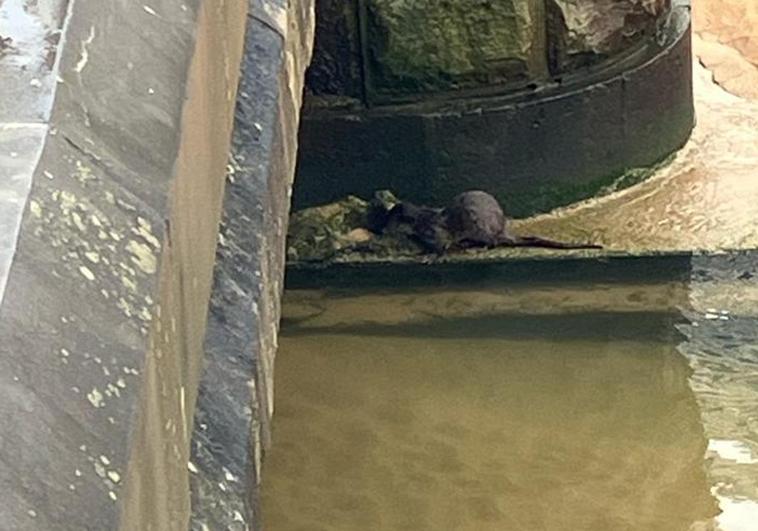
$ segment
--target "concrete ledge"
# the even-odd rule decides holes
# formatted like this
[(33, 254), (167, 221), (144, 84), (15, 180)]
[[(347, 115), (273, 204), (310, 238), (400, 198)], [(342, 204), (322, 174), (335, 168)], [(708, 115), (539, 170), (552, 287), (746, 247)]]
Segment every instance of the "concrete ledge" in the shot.
[[(4, 427), (0, 447), (0, 528), (10, 530), (187, 529), (189, 522), (189, 443), (202, 348), (247, 5), (243, 0), (188, 0), (184, 3), (162, 0), (135, 3), (70, 1), (63, 25), (58, 52), (54, 67), (30, 86), (39, 89), (38, 112), (15, 119), (40, 125), (0, 125), (0, 147), (3, 151), (0, 196), (3, 228), (16, 223), (18, 236), (4, 239), (0, 273), (8, 272), (0, 308), (0, 418)], [(36, 14), (35, 6), (63, 6), (63, 2), (3, 2)], [(13, 76), (18, 64), (0, 59), (0, 74)], [(1, 101), (12, 101), (16, 86), (3, 84)], [(45, 98), (55, 96), (52, 108), (44, 109)]]
[(300, 133), (301, 148), (293, 202), (296, 208), (334, 201), (351, 193), (367, 198), (377, 189), (390, 188), (403, 198), (431, 204), (443, 204), (455, 194), (472, 187), (483, 188), (495, 194), (511, 215), (519, 217), (564, 205), (592, 195), (633, 168), (650, 166), (685, 144), (694, 122), (691, 63), (689, 6), (676, 7), (658, 42), (654, 41), (627, 61), (554, 87), (524, 95), (494, 96), (455, 101), (431, 101), (424, 104), (380, 107), (364, 110), (312, 109), (304, 115)]

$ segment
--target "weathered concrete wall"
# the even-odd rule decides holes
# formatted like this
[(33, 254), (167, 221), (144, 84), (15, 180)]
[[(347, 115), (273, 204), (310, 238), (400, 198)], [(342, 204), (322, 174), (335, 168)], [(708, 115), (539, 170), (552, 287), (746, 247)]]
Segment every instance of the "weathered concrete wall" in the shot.
[[(0, 129), (3, 171), (13, 179), (0, 181), (4, 227), (18, 226), (18, 235), (3, 252), (8, 278), (0, 306), (0, 473), (0, 528), (9, 530), (74, 529), (187, 529), (189, 518), (189, 445), (216, 242), (247, 6), (244, 0), (215, 1), (85, 2), (71, 0), (60, 37), (59, 63), (45, 62), (49, 72), (27, 86), (55, 97), (52, 109), (9, 119), (5, 106)], [(21, 65), (4, 55), (0, 60), (2, 102), (13, 98), (15, 87), (4, 79), (22, 79)], [(35, 13), (39, 5), (64, 7), (62, 2), (7, 1), (2, 4)], [(15, 210), (5, 208), (9, 189)]]
[(285, 240), (297, 146), (297, 131), (305, 70), (310, 60), (314, 31), (314, 7), (312, 1), (254, 0), (251, 5), (236, 115), (231, 161), (218, 249), (206, 342), (206, 368), (201, 381), (192, 444), (192, 529), (197, 531), (222, 529), (239, 530), (260, 529), (261, 521), (258, 500), (262, 456), (271, 441), (270, 422), (273, 411), (273, 375), (285, 257)]

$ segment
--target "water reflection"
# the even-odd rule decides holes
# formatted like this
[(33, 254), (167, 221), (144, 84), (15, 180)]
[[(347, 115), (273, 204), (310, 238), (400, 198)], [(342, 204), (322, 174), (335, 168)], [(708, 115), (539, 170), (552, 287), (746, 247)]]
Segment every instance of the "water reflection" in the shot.
[[(274, 444), (264, 468), (264, 520), (269, 531), (324, 530), (507, 530), (689, 530), (694, 525), (713, 527), (723, 493), (715, 490), (703, 464), (711, 434), (704, 432), (697, 395), (693, 392), (689, 352), (677, 346), (691, 341), (678, 308), (691, 306), (688, 288), (682, 284), (648, 286), (493, 287), (484, 298), (480, 292), (451, 291), (345, 294), (325, 298), (319, 293), (289, 293), (277, 366)], [(719, 519), (724, 530), (740, 530), (727, 518), (741, 518), (727, 509)]]
[(714, 529), (726, 531), (751, 531), (757, 528), (758, 516), (758, 261), (753, 254), (729, 257), (697, 257), (693, 259), (692, 277), (689, 288), (689, 324), (678, 326), (687, 339), (678, 347), (695, 369), (690, 382), (698, 401), (706, 436), (710, 439), (707, 455), (708, 471), (714, 496), (718, 499), (722, 513), (712, 522), (704, 523), (699, 529)]

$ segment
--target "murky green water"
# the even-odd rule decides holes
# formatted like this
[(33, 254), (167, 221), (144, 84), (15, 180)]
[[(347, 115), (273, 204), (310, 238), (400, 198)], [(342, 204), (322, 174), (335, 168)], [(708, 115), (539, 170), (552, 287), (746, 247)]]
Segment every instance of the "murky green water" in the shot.
[(695, 259), (685, 282), (481, 284), (472, 287), (342, 292), (294, 291), (287, 293), (277, 366), (274, 444), (264, 467), (263, 511), (266, 531), (453, 530), (589, 530), (691, 530), (755, 531), (758, 524), (758, 260), (746, 257), (735, 260)]

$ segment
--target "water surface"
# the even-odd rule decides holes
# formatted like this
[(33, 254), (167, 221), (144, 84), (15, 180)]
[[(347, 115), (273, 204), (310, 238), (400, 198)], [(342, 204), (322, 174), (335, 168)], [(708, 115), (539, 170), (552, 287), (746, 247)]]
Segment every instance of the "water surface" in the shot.
[(452, 289), (443, 287), (394, 290), (290, 291), (285, 299), (285, 316), (276, 368), (274, 443), (264, 465), (263, 516), (267, 531), (444, 530), (715, 530), (732, 531), (755, 530), (758, 520), (758, 288), (753, 257), (694, 259), (684, 282), (590, 282), (511, 284), (500, 282)]

